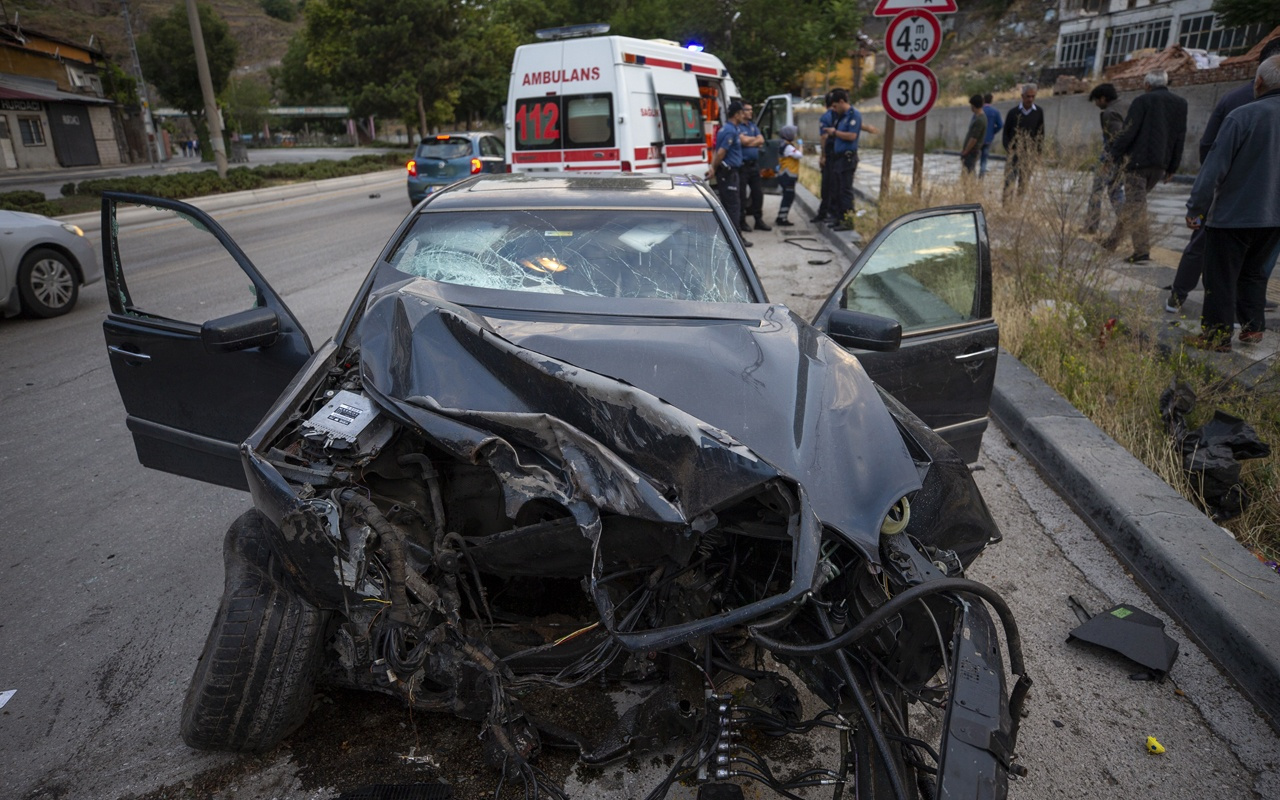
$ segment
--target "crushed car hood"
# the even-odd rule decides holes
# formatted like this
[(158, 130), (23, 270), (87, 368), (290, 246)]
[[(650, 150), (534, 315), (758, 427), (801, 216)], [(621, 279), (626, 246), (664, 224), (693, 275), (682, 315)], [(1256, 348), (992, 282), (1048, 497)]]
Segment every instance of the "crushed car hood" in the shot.
[[(429, 281), (415, 281), (372, 298), (357, 331), (365, 389), (382, 404), (473, 462), (491, 458), (493, 446), (513, 447), (506, 460), (519, 464), (527, 481), (546, 481), (573, 512), (572, 500), (586, 497), (598, 509), (686, 525), (780, 474), (801, 486), (815, 516), (875, 559), (881, 523), (893, 502), (920, 488), (920, 477), (895, 423), (857, 359), (781, 306), (736, 304), (717, 306), (733, 316), (684, 318), (531, 313), (486, 306), (481, 313), (441, 299)], [(550, 477), (529, 465), (528, 451), (544, 454), (560, 477)]]

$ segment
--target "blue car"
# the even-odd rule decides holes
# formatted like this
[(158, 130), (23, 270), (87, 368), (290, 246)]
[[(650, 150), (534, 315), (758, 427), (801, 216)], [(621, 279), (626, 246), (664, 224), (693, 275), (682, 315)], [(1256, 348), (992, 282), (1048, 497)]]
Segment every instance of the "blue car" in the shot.
[(506, 171), (504, 143), (500, 137), (488, 132), (458, 132), (441, 134), (422, 139), (412, 160), (407, 163), (407, 187), (411, 203), (415, 205), (432, 193), (456, 181), (481, 173), (501, 173)]

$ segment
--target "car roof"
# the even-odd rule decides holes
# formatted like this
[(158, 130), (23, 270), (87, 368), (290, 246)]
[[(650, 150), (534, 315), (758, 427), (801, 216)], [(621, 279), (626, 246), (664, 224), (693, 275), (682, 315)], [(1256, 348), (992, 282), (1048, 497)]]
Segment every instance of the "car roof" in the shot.
[(486, 136), (497, 138), (497, 135), (488, 131), (458, 131), (456, 132), (444, 132), (434, 135), (426, 136), (421, 138), (419, 144), (429, 144), (446, 137), (451, 138), (466, 138), (473, 141)]
[(432, 197), (422, 209), (425, 213), (458, 210), (481, 210), (497, 208), (610, 208), (711, 211), (712, 207), (708, 196), (695, 180), (683, 175), (649, 174), (619, 174), (529, 173), (495, 174), (481, 174), (472, 179), (457, 183)]

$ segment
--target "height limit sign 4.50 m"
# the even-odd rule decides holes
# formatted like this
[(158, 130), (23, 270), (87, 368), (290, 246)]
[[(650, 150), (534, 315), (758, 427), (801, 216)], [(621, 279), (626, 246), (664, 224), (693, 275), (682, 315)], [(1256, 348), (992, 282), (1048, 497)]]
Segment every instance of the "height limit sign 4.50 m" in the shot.
[(927, 11), (911, 10), (900, 14), (892, 20), (887, 29), (884, 40), (887, 55), (895, 64), (916, 63), (926, 63), (932, 59), (939, 49), (941, 38), (941, 28), (936, 16)]

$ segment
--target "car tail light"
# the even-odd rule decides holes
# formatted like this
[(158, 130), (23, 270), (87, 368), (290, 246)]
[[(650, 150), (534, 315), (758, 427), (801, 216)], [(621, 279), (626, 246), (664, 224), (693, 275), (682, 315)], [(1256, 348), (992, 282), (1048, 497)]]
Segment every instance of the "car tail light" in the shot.
[(470, 164), (471, 162), (471, 174), (479, 174), (482, 170), (482, 161), (478, 158), (472, 158)]
[(512, 164), (508, 163), (504, 165), (505, 167), (505, 172), (508, 173), (512, 173), (513, 169)]
[(621, 161), (621, 166), (620, 171), (626, 173), (632, 171), (631, 162), (623, 160), (625, 161)]
[(417, 177), (418, 174), (416, 160), (409, 160), (406, 166), (409, 177)]

